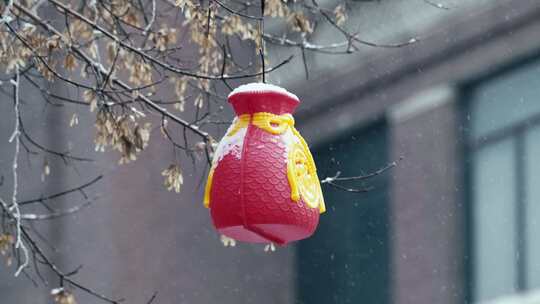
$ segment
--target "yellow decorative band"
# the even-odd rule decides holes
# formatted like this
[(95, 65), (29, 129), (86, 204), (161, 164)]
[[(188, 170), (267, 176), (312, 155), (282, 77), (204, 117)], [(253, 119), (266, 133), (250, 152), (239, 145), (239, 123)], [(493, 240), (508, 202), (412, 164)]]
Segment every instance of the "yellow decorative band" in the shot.
[(259, 112), (254, 114), (253, 113), (253, 117), (249, 114), (245, 114), (241, 115), (235, 120), (234, 124), (229, 132), (226, 136), (232, 136), (237, 133), (240, 129), (248, 127), (251, 118), (251, 123), (259, 128), (264, 130), (272, 134), (277, 135), (282, 134), (290, 127), (294, 127), (294, 119), (291, 114), (277, 115), (271, 113), (263, 112)]

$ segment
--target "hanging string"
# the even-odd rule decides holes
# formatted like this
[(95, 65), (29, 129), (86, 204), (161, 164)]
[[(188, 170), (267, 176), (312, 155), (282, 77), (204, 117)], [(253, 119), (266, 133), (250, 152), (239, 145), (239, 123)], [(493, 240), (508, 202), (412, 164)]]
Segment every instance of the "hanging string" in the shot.
[(265, 59), (264, 38), (263, 39), (264, 31), (264, 20), (265, 4), (265, 0), (261, 0), (261, 17), (259, 21), (259, 25), (260, 43), (259, 52), (261, 60), (262, 66), (262, 83), (266, 83), (265, 63)]

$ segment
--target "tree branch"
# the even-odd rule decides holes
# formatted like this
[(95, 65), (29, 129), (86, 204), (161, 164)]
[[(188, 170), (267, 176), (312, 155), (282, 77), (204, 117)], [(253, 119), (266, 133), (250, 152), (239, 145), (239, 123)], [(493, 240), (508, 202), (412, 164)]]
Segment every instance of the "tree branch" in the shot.
[(58, 198), (74, 192), (80, 192), (94, 184), (103, 178), (103, 175), (100, 175), (88, 182), (79, 186), (66, 190), (50, 195), (43, 197), (27, 200), (19, 202), (21, 206), (30, 204), (38, 202), (42, 202)]

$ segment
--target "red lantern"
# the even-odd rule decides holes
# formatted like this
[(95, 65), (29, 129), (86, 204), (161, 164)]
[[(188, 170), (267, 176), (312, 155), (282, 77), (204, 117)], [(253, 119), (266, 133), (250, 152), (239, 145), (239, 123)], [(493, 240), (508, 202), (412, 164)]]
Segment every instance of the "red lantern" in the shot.
[(308, 237), (314, 233), (319, 219), (319, 213), (326, 211), (321, 189), (314, 162), (308, 147), (304, 140), (295, 128), (292, 113), (299, 103), (299, 99), (284, 89), (273, 85), (257, 83), (252, 83), (239, 87), (229, 94), (228, 101), (232, 105), (237, 116), (217, 148), (206, 186), (204, 203), (210, 210), (214, 225), (221, 234), (239, 241), (252, 242), (273, 242), (281, 245)]

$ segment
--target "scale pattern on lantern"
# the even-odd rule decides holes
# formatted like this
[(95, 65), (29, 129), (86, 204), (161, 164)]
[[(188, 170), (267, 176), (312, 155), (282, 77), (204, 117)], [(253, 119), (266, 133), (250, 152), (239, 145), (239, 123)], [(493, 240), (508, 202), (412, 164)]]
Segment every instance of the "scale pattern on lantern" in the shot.
[(264, 84), (249, 84), (238, 88), (229, 95), (229, 100), (238, 115), (217, 148), (205, 190), (204, 204), (211, 209), (211, 213), (214, 224), (221, 233), (236, 240), (251, 242), (273, 242), (283, 244), (310, 236), (315, 230), (318, 223), (319, 213), (326, 211), (314, 161), (305, 141), (294, 127), (294, 119), (291, 114), (300, 101), (295, 96), (278, 87)]

